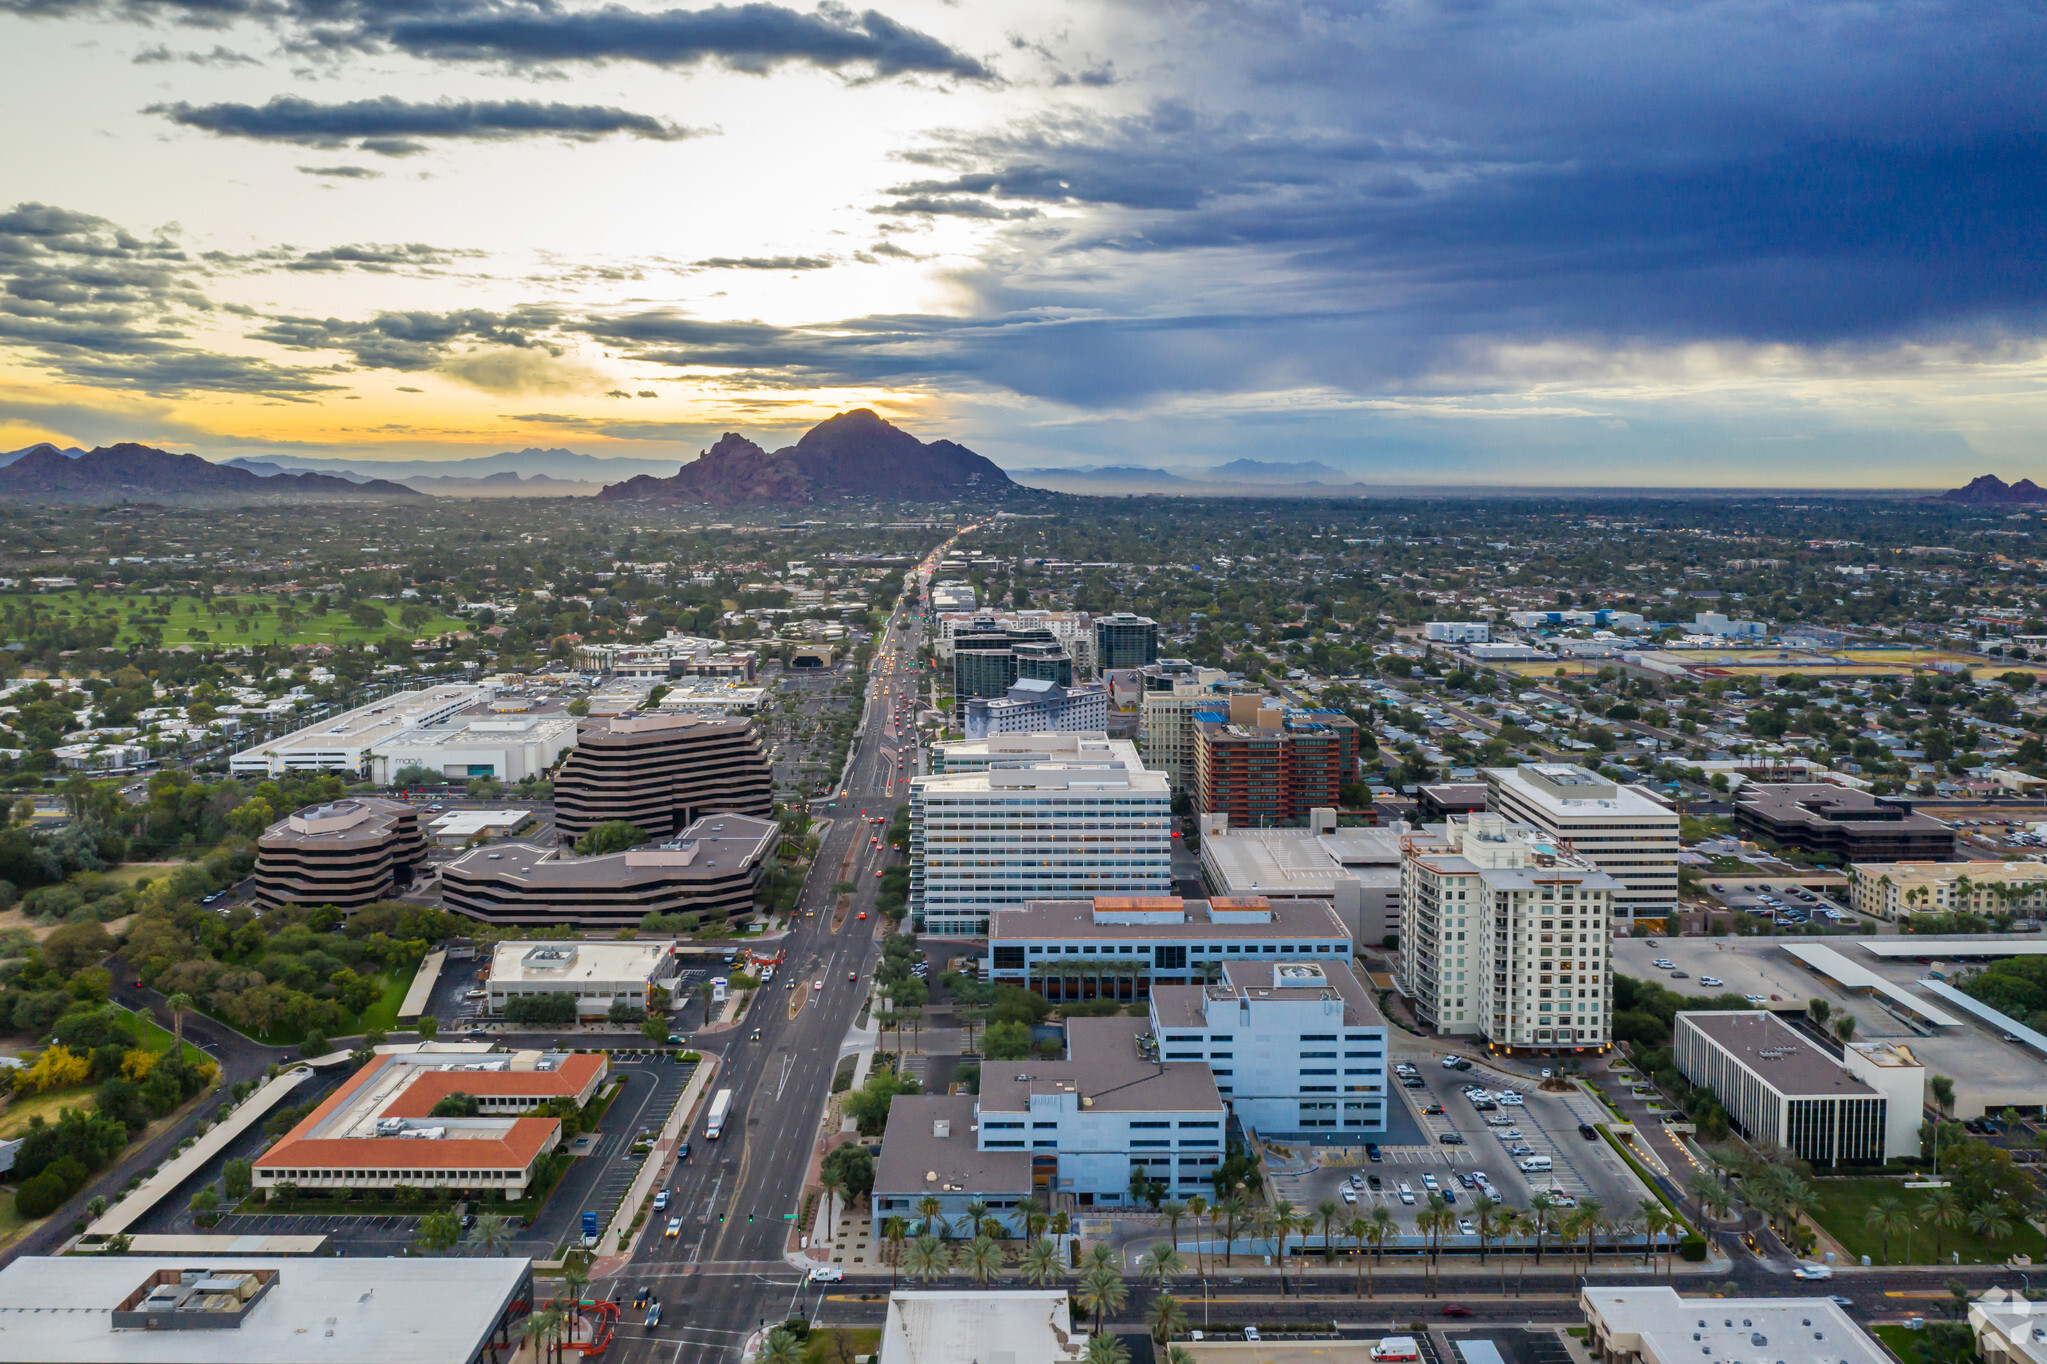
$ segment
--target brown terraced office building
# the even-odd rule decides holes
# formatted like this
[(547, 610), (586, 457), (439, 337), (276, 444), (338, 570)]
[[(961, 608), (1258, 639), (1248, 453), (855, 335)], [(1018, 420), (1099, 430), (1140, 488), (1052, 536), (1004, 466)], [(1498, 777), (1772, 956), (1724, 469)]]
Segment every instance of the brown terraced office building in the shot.
[(1955, 836), (1952, 827), (1931, 816), (1915, 811), (1908, 801), (1828, 784), (1750, 784), (1744, 785), (1737, 794), (1735, 812), (1737, 832), (1748, 838), (1762, 838), (1838, 862), (1949, 861), (1955, 857)]
[(732, 813), (768, 819), (772, 813), (772, 774), (751, 722), (743, 718), (638, 714), (585, 722), (554, 783), (557, 828), (564, 841), (574, 841), (599, 823), (615, 820), (631, 822), (658, 839), (666, 839), (707, 814)]
[(491, 923), (530, 925), (567, 924), (590, 928), (635, 927), (648, 912), (701, 914), (713, 921), (750, 913), (761, 876), (779, 841), (779, 826), (773, 821), (720, 813), (696, 821), (675, 840), (595, 857), (564, 856), (560, 850), (518, 843), (482, 845), (450, 863), (443, 874), (443, 904), (450, 911)]
[(412, 868), (425, 859), (428, 850), (413, 806), (371, 797), (355, 797), (303, 809), (273, 825), (259, 839), (253, 899), (266, 906), (295, 903), (357, 908), (384, 897), (411, 879)]

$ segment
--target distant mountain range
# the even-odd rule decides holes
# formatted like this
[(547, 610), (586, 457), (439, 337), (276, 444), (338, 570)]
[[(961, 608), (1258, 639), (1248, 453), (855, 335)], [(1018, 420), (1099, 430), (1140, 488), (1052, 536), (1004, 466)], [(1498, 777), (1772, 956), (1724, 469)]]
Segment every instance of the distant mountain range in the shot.
[(18, 452), (0, 470), (0, 500), (100, 504), (142, 501), (163, 502), (244, 504), (285, 498), (331, 500), (422, 496), (414, 490), (386, 480), (352, 481), (323, 474), (305, 474), (291, 479), (287, 488), (247, 470), (209, 462), (194, 454), (176, 454), (136, 443), (122, 443), (74, 454), (46, 444)]
[(45, 449), (56, 449), (58, 453), (69, 459), (76, 459), (86, 454), (86, 450), (76, 447), (70, 447), (59, 449), (47, 443), (42, 443), (7, 452), (0, 452), (0, 468), (4, 468), (14, 463), (33, 451)]
[(1025, 486), (1080, 495), (1138, 495), (1291, 497), (1347, 497), (1364, 495), (1368, 486), (1349, 480), (1342, 472), (1318, 462), (1282, 463), (1240, 459), (1204, 470), (1187, 469), (1177, 473), (1149, 466), (1087, 466), (1063, 468), (1025, 468), (1012, 471), (1012, 477)]
[(1999, 505), (2032, 504), (2047, 502), (2047, 491), (2026, 478), (2008, 485), (1994, 475), (1987, 474), (1975, 478), (1965, 487), (1949, 491), (1941, 495), (1942, 500), (1977, 505)]
[(359, 482), (375, 478), (388, 479), (437, 496), (590, 496), (611, 482), (641, 474), (661, 474), (673, 468), (673, 461), (623, 457), (598, 457), (560, 448), (529, 448), (486, 456), (452, 460), (336, 460), (275, 456), (263, 459), (237, 458), (224, 463), (264, 477), (319, 472)]
[(874, 498), (913, 501), (932, 501), (1004, 495), (1019, 486), (993, 462), (949, 440), (923, 442), (866, 409), (855, 409), (828, 419), (804, 434), (795, 445), (771, 453), (737, 433), (729, 433), (669, 478), (641, 476), (602, 489), (604, 500), (642, 500), (721, 507), (754, 505), (799, 506), (843, 498)]

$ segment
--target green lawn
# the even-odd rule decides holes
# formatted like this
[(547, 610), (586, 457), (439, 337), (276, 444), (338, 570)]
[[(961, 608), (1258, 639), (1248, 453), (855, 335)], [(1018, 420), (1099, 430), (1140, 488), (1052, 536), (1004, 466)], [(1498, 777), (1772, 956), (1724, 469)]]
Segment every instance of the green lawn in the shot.
[[(881, 1330), (877, 1327), (862, 1328), (831, 1328), (813, 1331), (805, 1345), (804, 1364), (836, 1364), (842, 1358), (858, 1359), (878, 1352)], [(843, 1353), (834, 1348), (837, 1338), (842, 1338), (849, 1349)]]
[[(1874, 1264), (1885, 1263), (1883, 1238), (1868, 1228), (1864, 1220), (1870, 1205), (1885, 1194), (1900, 1198), (1908, 1210), (1915, 1210), (1927, 1191), (1904, 1190), (1899, 1180), (1866, 1177), (1858, 1178), (1822, 1178), (1812, 1181), (1820, 1200), (1811, 1215), (1854, 1256), (1869, 1255)], [(2036, 1263), (2047, 1256), (2047, 1237), (2030, 1224), (2021, 1224), (2010, 1236), (1988, 1244), (1964, 1227), (1939, 1233), (1939, 1250), (1944, 1263), (1959, 1249), (1964, 1263), (2001, 1263), (2014, 1254), (2030, 1255)], [(1935, 1264), (1935, 1230), (1922, 1218), (1915, 1218), (1920, 1227), (1909, 1238), (1910, 1264)], [(1889, 1264), (1907, 1264), (1907, 1237), (1893, 1236), (1889, 1250)]]
[(410, 987), (414, 973), (392, 972), (380, 978), (385, 982), (381, 997), (364, 1010), (357, 1021), (357, 1031), (381, 1030), (389, 1031), (396, 1027), (398, 1012)]
[[(57, 1122), (63, 1108), (79, 1108), (89, 1113), (94, 1108), (94, 1085), (88, 1085), (56, 1090), (40, 1095), (15, 1097), (0, 1114), (0, 1141), (17, 1138), (30, 1127), (32, 1118), (39, 1116), (49, 1123)], [(0, 1199), (10, 1205), (12, 1199)]]
[[(135, 1012), (123, 1011), (125, 1024), (141, 1049), (158, 1053), (168, 1052), (175, 1041), (172, 1033), (160, 1025), (150, 1016)], [(192, 1043), (186, 1042), (183, 1054), (188, 1061), (195, 1063), (210, 1062), (210, 1058)]]
[[(121, 645), (135, 643), (148, 626), (159, 630), (163, 645), (213, 643), (335, 644), (379, 640), (388, 634), (429, 635), (469, 628), (469, 622), (437, 612), (417, 632), (404, 629), (397, 621), (402, 602), (379, 602), (389, 621), (386, 627), (363, 629), (338, 610), (315, 616), (310, 605), (290, 604), (301, 615), (288, 630), (282, 627), (277, 609), (287, 604), (267, 593), (216, 597), (210, 605), (194, 595), (95, 594), (89, 599), (74, 591), (32, 594), (39, 609), (62, 618), (119, 622)], [(238, 616), (230, 608), (246, 612), (257, 606), (272, 608)]]

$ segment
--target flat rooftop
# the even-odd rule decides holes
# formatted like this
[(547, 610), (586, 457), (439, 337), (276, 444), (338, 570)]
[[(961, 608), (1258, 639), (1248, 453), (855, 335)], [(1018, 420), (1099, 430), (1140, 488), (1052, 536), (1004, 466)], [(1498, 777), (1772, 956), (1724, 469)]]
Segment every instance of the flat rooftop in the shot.
[(1102, 732), (1051, 733), (1033, 732), (994, 735), (984, 739), (941, 742), (930, 747), (933, 772), (946, 773), (975, 770), (998, 765), (1018, 765), (1043, 761), (1075, 761), (1091, 763), (1117, 763), (1132, 771), (1146, 770), (1134, 743), (1129, 739), (1113, 738)]
[(409, 729), (432, 724), (467, 707), (488, 701), (495, 689), (491, 684), (452, 684), (414, 691), (400, 692), (236, 754), (236, 759), (251, 762), (268, 755), (342, 748), (366, 748), (395, 737)]
[(544, 983), (566, 987), (578, 984), (654, 979), (668, 960), (672, 943), (665, 941), (618, 943), (559, 941), (524, 941), (500, 942), (493, 950), (489, 979), (492, 985)]
[(874, 1193), (883, 1195), (1016, 1192), (1028, 1192), (1031, 1182), (1031, 1157), (1028, 1151), (984, 1151), (977, 1149), (976, 1098), (971, 1095), (897, 1095), (891, 1102), (884, 1138), (875, 1168)]
[[(448, 864), (448, 871), (463, 876), (501, 876), (530, 882), (534, 888), (584, 889), (667, 883), (683, 880), (721, 881), (735, 871), (748, 871), (773, 849), (781, 834), (774, 821), (723, 813), (700, 819), (675, 838), (659, 844), (645, 844), (621, 852), (578, 857), (557, 846), (518, 842), (483, 845), (465, 852)], [(580, 954), (599, 949), (599, 961), (619, 961), (623, 970), (635, 970), (631, 947), (665, 948), (666, 943), (616, 944), (578, 942), (541, 945), (575, 950)], [(625, 953), (605, 955), (601, 949), (625, 947)], [(511, 962), (514, 973), (521, 969), (518, 961)]]
[(954, 799), (981, 796), (1013, 797), (1029, 793), (1071, 791), (1082, 793), (1128, 791), (1150, 796), (1168, 795), (1167, 774), (1130, 768), (1107, 758), (1099, 763), (1070, 759), (1063, 761), (1036, 763), (1027, 767), (991, 767), (983, 770), (935, 773), (912, 778), (912, 788), (928, 800), (934, 798)]
[[(183, 1256), (168, 1258), (131, 1254), (125, 1256), (22, 1257), (0, 1270), (0, 1355), (16, 1364), (343, 1364), (469, 1364), (504, 1312), (530, 1282), (531, 1261), (523, 1258)], [(232, 1328), (180, 1330), (114, 1329), (111, 1315), (154, 1274), (197, 1269), (223, 1274), (253, 1270), (275, 1272), (276, 1280)]]
[(1890, 1355), (1829, 1298), (1681, 1298), (1672, 1287), (1586, 1288), (1580, 1292), (1587, 1317), (1603, 1327), (1607, 1343), (1615, 1352), (1639, 1353), (1647, 1364), (1867, 1364), (1889, 1364)]
[(1779, 1092), (1788, 1096), (1827, 1097), (1874, 1096), (1876, 1091), (1847, 1072), (1843, 1066), (1766, 1010), (1731, 1012), (1683, 1011), (1678, 1015), (1767, 1080)]
[[(1328, 901), (1313, 899), (1261, 899), (1234, 919), (1228, 902), (1218, 906), (1225, 917), (1219, 922), (1214, 913), (1217, 901), (1181, 901), (1174, 897), (1120, 897), (1115, 900), (1035, 900), (990, 917), (989, 938), (993, 942), (1086, 940), (1207, 940), (1231, 942), (1289, 939), (1310, 941), (1349, 940), (1351, 935)], [(1110, 915), (1110, 922), (1098, 918), (1098, 911)]]
[(1574, 764), (1531, 764), (1513, 768), (1484, 769), (1488, 781), (1551, 813), (1561, 816), (1610, 818), (1624, 816), (1653, 817), (1675, 826), (1677, 815), (1673, 809), (1643, 792), (1639, 787), (1620, 785)]
[(1230, 893), (1284, 893), (1331, 896), (1338, 878), (1374, 868), (1398, 868), (1401, 861), (1401, 835), (1392, 829), (1356, 828), (1321, 834), (1304, 829), (1238, 829), (1202, 835), (1200, 856), (1204, 868)]
[(1055, 1061), (989, 1061), (984, 1063), (980, 1107), (982, 1114), (1025, 1112), (1033, 1093), (1077, 1094), (1085, 1106), (1096, 1112), (1223, 1112), (1223, 1103), (1211, 1071), (1205, 1062), (1162, 1063), (1148, 1059), (1140, 1049), (1139, 1038), (1149, 1038), (1148, 1021), (1112, 1016), (1066, 1021), (1068, 1059)]

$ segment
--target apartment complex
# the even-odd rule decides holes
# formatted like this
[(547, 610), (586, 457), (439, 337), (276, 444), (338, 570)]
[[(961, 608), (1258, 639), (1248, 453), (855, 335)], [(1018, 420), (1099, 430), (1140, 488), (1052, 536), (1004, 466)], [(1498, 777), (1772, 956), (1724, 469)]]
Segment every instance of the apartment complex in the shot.
[(1634, 920), (1660, 920), (1675, 912), (1678, 898), (1677, 858), (1681, 847), (1677, 812), (1637, 786), (1621, 786), (1574, 764), (1532, 764), (1514, 768), (1484, 769), (1488, 808), (1510, 820), (1536, 827), (1567, 846), (1570, 852), (1587, 859), (1621, 883), (1613, 902), (1614, 918), (1624, 926)]
[(1590, 860), (1570, 853), (1545, 831), (1490, 814), (1451, 817), (1441, 833), (1409, 836), (1403, 862), (1401, 956), (1396, 981), (1420, 1022), (1444, 1034), (1480, 1037), (1499, 1050), (1575, 1051), (1603, 1049), (1611, 1040), (1610, 924), (1622, 885)]
[(1226, 959), (1218, 981), (1200, 985), (1158, 985), (1151, 992), (1152, 1042), (1162, 1062), (1202, 1061), (1208, 1065), (1219, 1092), (1240, 1124), (1270, 1138), (1339, 1130), (1363, 1139), (1385, 1131), (1387, 1119), (1387, 1021), (1347, 962), (1327, 959), (1265, 959)]
[(511, 998), (522, 996), (566, 994), (574, 998), (582, 1016), (602, 1016), (617, 1002), (641, 1009), (649, 1009), (652, 989), (676, 977), (677, 969), (671, 940), (625, 942), (510, 941), (498, 943), (492, 950), (489, 974), (484, 983), (490, 1013), (501, 1016)]
[[(561, 1098), (585, 1106), (605, 1081), (609, 1065), (602, 1054), (547, 1052), (491, 1053), (488, 1048), (423, 1044), (380, 1053), (253, 1162), (254, 1185), (266, 1189), (287, 1183), (301, 1189), (449, 1188), (476, 1197), (523, 1198), (541, 1160), (561, 1143), (561, 1119), (539, 1110)], [(456, 1094), (476, 1100), (477, 1116), (436, 1116), (435, 1108)]]
[(258, 838), (252, 897), (261, 906), (272, 907), (288, 903), (332, 905), (349, 911), (383, 898), (410, 880), (414, 869), (428, 854), (414, 806), (373, 797), (353, 797), (303, 809), (272, 825)]
[(1244, 827), (1305, 821), (1313, 808), (1338, 808), (1343, 787), (1356, 776), (1359, 741), (1357, 724), (1338, 711), (1283, 708), (1257, 695), (1230, 696), (1226, 711), (1211, 710), (1194, 713), (1194, 792), (1198, 812), (1227, 814), (1234, 825)]
[(1873, 862), (1949, 861), (1955, 856), (1955, 830), (1937, 818), (1915, 811), (1909, 801), (1829, 784), (1769, 784), (1749, 782), (1736, 794), (1736, 829), (1743, 837), (1768, 840), (1838, 864)]
[(2038, 916), (2047, 909), (2047, 862), (1978, 861), (1974, 862), (1912, 862), (1858, 863), (1848, 866), (1850, 906), (1860, 914), (1896, 921), (1918, 913), (1939, 914), (1957, 910), (1986, 915), (2009, 912)]
[(965, 738), (981, 739), (993, 734), (1042, 732), (1106, 732), (1109, 715), (1107, 688), (1099, 684), (1065, 685), (1054, 681), (1025, 678), (1012, 683), (1001, 698), (970, 697), (963, 703)]
[(434, 725), (490, 699), (497, 689), (493, 684), (452, 684), (411, 691), (402, 691), (234, 754), (229, 761), (230, 774), (239, 777), (279, 777), (294, 771), (335, 771), (368, 777), (370, 752), (413, 729)]
[(749, 719), (690, 716), (634, 715), (584, 722), (578, 742), (556, 777), (554, 795), (558, 830), (565, 841), (574, 841), (599, 823), (618, 819), (634, 824), (656, 838), (666, 839), (705, 815), (722, 811), (768, 819), (772, 814), (772, 774)]
[(1215, 897), (1205, 901), (1169, 896), (1116, 895), (1090, 899), (1036, 901), (992, 919), (988, 929), (987, 976), (992, 983), (1021, 985), (1055, 1000), (1086, 998), (1142, 999), (1157, 985), (1187, 985), (1218, 978), (1228, 960), (1255, 958), (1349, 962), (1355, 941), (1327, 901), (1278, 900), (1261, 897)]
[(1038, 899), (1118, 893), (1163, 894), (1171, 888), (1171, 796), (1164, 777), (1114, 760), (1075, 760), (918, 776), (910, 781), (910, 906), (923, 932), (941, 936), (978, 936), (989, 931), (991, 917)]
[(569, 925), (586, 928), (632, 929), (649, 913), (700, 915), (711, 921), (728, 920), (751, 913), (762, 875), (781, 838), (778, 823), (733, 814), (702, 817), (672, 840), (599, 856), (575, 857), (558, 848), (506, 842), (479, 846), (451, 862), (442, 872), (443, 904), (448, 910), (483, 922), (532, 926)]
[(1779, 1147), (1814, 1165), (1873, 1164), (1920, 1154), (1919, 1129), (1925, 1105), (1925, 1070), (1905, 1047), (1887, 1044), (1851, 1044), (1838, 1061), (1771, 1013), (1760, 1011), (1690, 1011), (1676, 1014), (1672, 1058), (1690, 1083), (1711, 1088), (1741, 1134), (1762, 1148)]
[(1103, 670), (1114, 668), (1140, 668), (1157, 661), (1159, 627), (1155, 620), (1125, 612), (1117, 612), (1094, 617), (1097, 668)]

